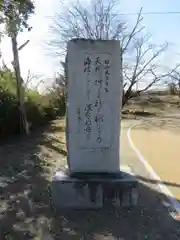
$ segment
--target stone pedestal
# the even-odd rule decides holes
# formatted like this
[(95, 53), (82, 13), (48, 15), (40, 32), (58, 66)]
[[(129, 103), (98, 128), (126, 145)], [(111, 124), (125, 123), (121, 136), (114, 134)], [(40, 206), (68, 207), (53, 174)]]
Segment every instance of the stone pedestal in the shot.
[(100, 208), (107, 205), (125, 206), (131, 206), (136, 204), (137, 198), (137, 182), (130, 168), (120, 166), (120, 154), (119, 150), (120, 142), (120, 116), (123, 90), (121, 52), (120, 42), (115, 40), (94, 40), (74, 39), (68, 42), (66, 63), (67, 95), (67, 110), (66, 129), (67, 149), (68, 153), (67, 157), (68, 162), (69, 172), (58, 171), (52, 179), (52, 199), (53, 203), (56, 207), (91, 208)]
[(135, 206), (137, 203), (138, 196), (137, 181), (131, 169), (126, 166), (121, 166), (121, 171), (114, 173), (76, 173), (71, 176), (68, 172), (62, 171), (57, 171), (53, 178), (52, 183), (52, 201), (53, 205), (57, 208), (75, 208), (79, 209), (90, 208), (100, 208), (113, 205), (117, 207), (124, 206)]

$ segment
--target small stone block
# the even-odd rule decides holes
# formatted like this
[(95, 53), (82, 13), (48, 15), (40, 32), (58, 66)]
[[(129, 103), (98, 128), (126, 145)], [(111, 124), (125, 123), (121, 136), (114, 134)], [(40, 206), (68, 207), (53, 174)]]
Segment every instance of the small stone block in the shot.
[(132, 206), (136, 206), (138, 201), (138, 191), (137, 186), (135, 189), (134, 187), (131, 191), (131, 204)]
[(97, 185), (81, 179), (73, 178), (68, 175), (68, 173), (62, 171), (58, 171), (53, 178), (52, 183), (52, 202), (55, 207), (60, 208), (82, 208), (80, 209), (87, 208), (101, 208), (103, 204), (103, 198), (102, 189), (100, 185)]
[(121, 206), (126, 206), (124, 207), (129, 206), (130, 206), (131, 192), (126, 190), (122, 193), (121, 202)]

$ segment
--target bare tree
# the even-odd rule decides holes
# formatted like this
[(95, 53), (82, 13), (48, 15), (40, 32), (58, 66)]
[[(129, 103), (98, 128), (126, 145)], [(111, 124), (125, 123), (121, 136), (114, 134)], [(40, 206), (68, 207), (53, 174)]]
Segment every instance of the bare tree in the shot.
[[(136, 21), (133, 28), (129, 29), (127, 22), (122, 21), (118, 12), (118, 4), (116, 0), (91, 0), (89, 5), (84, 7), (82, 3), (78, 2), (71, 6), (65, 7), (63, 12), (57, 13), (53, 20), (53, 24), (51, 27), (51, 38), (48, 44), (51, 48), (53, 54), (61, 55), (66, 48), (67, 41), (73, 38), (98, 39), (102, 39), (106, 40), (111, 39), (116, 39), (120, 41), (121, 47), (121, 51), (119, 54), (121, 55), (122, 63), (120, 67), (123, 73), (124, 86), (123, 97), (123, 107), (129, 99), (142, 92), (147, 90), (155, 84), (160, 81), (170, 73), (168, 70), (164, 75), (160, 69), (161, 67), (159, 63), (161, 55), (166, 51), (168, 44), (166, 43), (159, 46), (151, 44), (150, 37), (144, 34), (142, 23), (142, 8), (137, 16)], [(62, 2), (62, 8), (65, 6)], [(136, 85), (136, 91), (133, 89)]]
[(57, 54), (58, 56), (62, 54), (62, 50), (66, 50), (66, 45), (67, 41), (73, 38), (98, 39), (102, 39), (106, 40), (111, 39), (116, 39), (121, 40), (123, 45), (122, 49), (123, 53), (127, 49), (130, 42), (132, 38), (136, 36), (144, 28), (139, 26), (142, 20), (141, 11), (138, 16), (134, 28), (129, 32), (127, 29), (127, 24), (119, 18), (118, 12), (116, 10), (118, 5), (116, 0), (106, 0), (108, 1), (100, 0), (90, 0), (90, 6), (84, 7), (79, 1), (70, 7), (68, 6), (66, 7), (62, 0), (61, 2), (62, 4), (61, 8), (65, 10), (60, 13), (57, 13), (53, 19), (53, 23), (50, 29), (51, 33), (51, 37), (48, 42), (48, 46), (53, 47), (53, 54)]
[[(45, 78), (43, 76), (39, 75), (32, 75), (30, 70), (28, 70), (28, 73), (26, 79), (22, 80), (24, 84), (23, 85), (26, 92), (28, 92), (33, 85), (33, 89), (37, 90), (38, 92), (38, 87), (45, 82)], [(36, 84), (33, 84), (34, 83)]]
[(174, 92), (176, 92), (176, 95), (177, 93), (180, 98), (180, 74), (179, 69), (174, 69), (171, 75), (170, 76), (171, 82), (169, 83), (169, 87), (174, 89)]
[(178, 66), (173, 69), (167, 70), (166, 71), (160, 63), (162, 56), (166, 51), (168, 47), (167, 43), (159, 46), (150, 44), (149, 41), (150, 37), (149, 35), (145, 35), (137, 39), (136, 38), (132, 40), (133, 46), (133, 50), (129, 53), (131, 54), (130, 59), (125, 53), (124, 56), (123, 72), (124, 80), (124, 86), (127, 90), (124, 92), (123, 99), (123, 105), (130, 99), (135, 96), (142, 94), (140, 93), (146, 91), (153, 86), (158, 83), (163, 81), (166, 77), (171, 75), (172, 73)]

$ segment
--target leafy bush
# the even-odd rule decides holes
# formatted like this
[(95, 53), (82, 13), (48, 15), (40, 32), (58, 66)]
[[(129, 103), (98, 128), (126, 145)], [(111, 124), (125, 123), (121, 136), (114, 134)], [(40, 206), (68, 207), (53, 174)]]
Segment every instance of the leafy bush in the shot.
[(18, 103), (16, 98), (15, 95), (10, 92), (1, 90), (0, 93), (0, 134), (4, 136), (12, 133), (19, 133), (19, 124), (20, 126), (18, 107)]
[[(25, 94), (25, 110), (26, 108), (27, 119), (30, 124), (32, 128), (45, 124), (59, 116), (65, 115), (65, 98), (63, 94), (56, 94), (59, 92), (54, 89), (50, 92), (42, 96), (38, 91), (28, 89)], [(14, 75), (9, 69), (4, 69), (6, 70), (1, 70), (0, 75), (0, 137), (5, 137), (14, 134), (20, 133), (20, 117), (18, 103), (16, 95), (16, 84), (15, 80)]]

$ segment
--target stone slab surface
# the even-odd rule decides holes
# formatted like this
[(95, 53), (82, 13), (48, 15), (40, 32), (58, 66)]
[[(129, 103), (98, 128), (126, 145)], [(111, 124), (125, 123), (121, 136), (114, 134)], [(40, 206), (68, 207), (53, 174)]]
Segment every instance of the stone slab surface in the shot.
[(71, 172), (111, 172), (118, 171), (120, 163), (119, 154), (119, 143), (120, 121), (121, 97), (123, 86), (120, 71), (120, 66), (121, 62), (120, 55), (120, 42), (115, 40), (106, 41), (104, 40), (80, 40), (71, 40), (68, 44), (67, 64), (68, 68), (67, 97), (67, 121), (68, 131), (67, 135), (68, 157), (69, 167)]
[(104, 177), (97, 176), (92, 178), (86, 177), (82, 178), (82, 175), (80, 178), (71, 176), (66, 172), (61, 171), (57, 171), (52, 180), (52, 201), (55, 207), (62, 208), (101, 208), (108, 205), (123, 206), (132, 206), (137, 204), (138, 193), (137, 188), (137, 181), (129, 167), (122, 167), (123, 171), (115, 174), (114, 177), (111, 173), (111, 177)]

